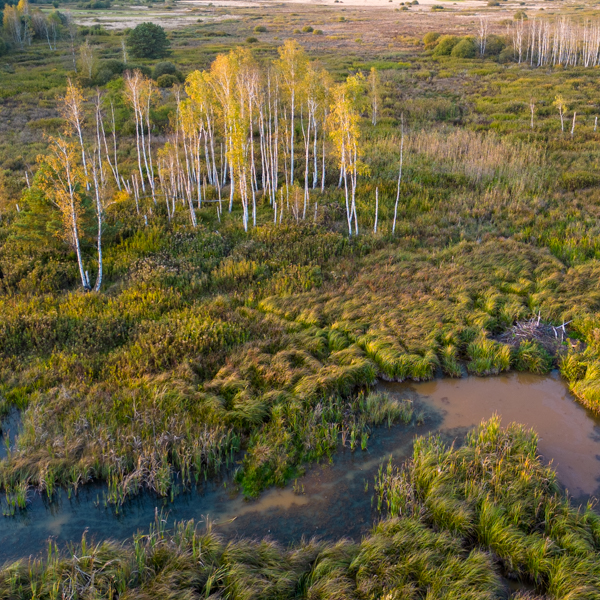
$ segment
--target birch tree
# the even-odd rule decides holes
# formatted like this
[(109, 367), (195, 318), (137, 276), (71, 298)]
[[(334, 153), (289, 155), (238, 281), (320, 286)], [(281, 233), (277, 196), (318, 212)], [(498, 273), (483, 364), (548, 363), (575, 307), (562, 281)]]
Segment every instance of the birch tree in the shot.
[(358, 223), (356, 211), (356, 196), (357, 178), (360, 173), (367, 173), (366, 167), (360, 159), (361, 153), (359, 145), (360, 98), (364, 90), (364, 81), (360, 75), (348, 77), (346, 82), (335, 87), (333, 93), (333, 102), (328, 122), (331, 137), (334, 144), (335, 152), (342, 176), (344, 187), (347, 223), (350, 237), (352, 233), (352, 224), (354, 220), (354, 233), (358, 236)]
[(83, 199), (81, 191), (87, 180), (83, 171), (77, 159), (78, 155), (75, 144), (61, 137), (49, 137), (49, 155), (37, 157), (41, 165), (40, 186), (50, 200), (59, 211), (63, 227), (62, 234), (63, 239), (74, 249), (77, 258), (82, 288), (88, 292), (90, 288), (89, 280), (84, 267), (80, 239), (83, 209), (82, 205)]
[(371, 120), (374, 127), (377, 123), (378, 113), (380, 102), (380, 76), (375, 67), (372, 67), (370, 71), (369, 80), (369, 89), (371, 104)]
[(79, 142), (83, 168), (87, 182), (88, 175), (86, 153), (83, 137), (83, 129), (85, 117), (83, 107), (84, 100), (83, 93), (80, 87), (72, 82), (69, 77), (67, 80), (67, 90), (65, 95), (61, 100), (60, 107), (61, 115), (67, 122), (67, 131), (66, 133), (70, 135), (73, 130), (76, 134)]
[(91, 79), (93, 72), (95, 64), (95, 58), (92, 46), (89, 44), (89, 40), (86, 40), (84, 44), (81, 45), (79, 50), (81, 69), (87, 78)]
[(479, 53), (481, 57), (484, 57), (487, 43), (488, 31), (488, 19), (480, 16), (479, 20), (478, 41)]
[(286, 92), (289, 105), (288, 145), (289, 149), (289, 179), (293, 184), (294, 178), (294, 160), (295, 152), (294, 148), (295, 138), (296, 99), (300, 91), (300, 84), (304, 79), (309, 62), (308, 58), (303, 48), (294, 40), (287, 40), (279, 50), (280, 57), (276, 64), (281, 76), (281, 81)]
[[(149, 184), (153, 200), (156, 204), (155, 191), (155, 185), (152, 149), (150, 114), (151, 106), (156, 92), (153, 82), (136, 69), (132, 72), (127, 72), (124, 78), (125, 84), (125, 97), (133, 109), (136, 128), (136, 147), (139, 173), (143, 193), (146, 189), (145, 180)], [(142, 159), (144, 164), (142, 168)]]
[(564, 134), (564, 116), (566, 109), (567, 111), (567, 106), (564, 99), (561, 95), (557, 95), (553, 104), (557, 109), (559, 113), (561, 124), (561, 130)]

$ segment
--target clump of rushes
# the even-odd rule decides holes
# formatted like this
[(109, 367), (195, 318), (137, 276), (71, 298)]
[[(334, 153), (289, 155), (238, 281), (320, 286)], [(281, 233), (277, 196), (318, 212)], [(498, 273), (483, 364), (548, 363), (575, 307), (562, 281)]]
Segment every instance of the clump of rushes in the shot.
[(480, 376), (491, 375), (496, 375), (510, 368), (511, 360), (511, 352), (509, 346), (482, 336), (470, 343), (467, 349), (467, 353), (470, 360), (467, 365), (469, 372)]
[(447, 345), (442, 348), (440, 353), (441, 357), (441, 365), (445, 375), (458, 378), (462, 377), (462, 370), (460, 364), (457, 359), (457, 348), (453, 345)]
[(21, 481), (12, 486), (9, 484), (5, 486), (5, 499), (2, 508), (2, 512), (4, 516), (13, 516), (18, 512), (26, 509), (27, 505), (29, 502), (29, 491), (30, 487), (27, 481)]
[[(583, 405), (597, 413), (600, 413), (600, 361), (597, 357), (583, 354), (578, 360), (574, 355), (568, 355), (563, 361), (561, 365), (561, 371), (569, 380), (571, 391), (576, 395)], [(580, 360), (584, 357), (584, 361)]]
[(543, 465), (537, 452), (537, 437), (534, 432), (516, 424), (501, 429), (499, 418), (494, 417), (469, 434), (465, 446), (458, 448), (448, 447), (436, 436), (416, 439), (412, 461), (398, 468), (389, 463), (386, 468), (382, 466), (376, 479), (375, 488), (378, 509), (389, 516), (414, 519), (418, 517), (437, 530), (462, 538), (463, 548), (477, 546), (493, 554), (505, 576), (513, 577), (534, 585), (538, 593), (558, 598), (577, 590), (585, 597), (594, 597), (600, 593), (600, 518), (590, 506), (575, 509), (561, 493), (554, 470)]
[(543, 374), (549, 372), (552, 367), (552, 358), (546, 350), (534, 341), (522, 341), (519, 346), (514, 352), (513, 362), (516, 370), (521, 371), (528, 371), (534, 373)]
[(275, 406), (272, 411), (272, 418), (263, 428), (251, 437), (242, 465), (236, 474), (236, 479), (247, 497), (257, 496), (264, 488), (273, 485), (283, 485), (302, 474), (304, 464), (331, 457), (340, 444), (354, 451), (360, 448), (365, 451), (373, 427), (386, 424), (389, 428), (394, 423), (411, 423), (413, 416), (412, 401), (392, 399), (387, 393), (366, 393), (361, 393), (345, 401), (338, 397), (331, 397), (311, 405), (306, 402)]

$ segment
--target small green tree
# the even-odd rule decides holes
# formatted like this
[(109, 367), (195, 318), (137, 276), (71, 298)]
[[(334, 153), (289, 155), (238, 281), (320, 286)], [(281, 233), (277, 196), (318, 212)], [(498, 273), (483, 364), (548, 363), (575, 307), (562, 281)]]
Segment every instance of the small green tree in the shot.
[(141, 23), (134, 28), (129, 34), (127, 38), (127, 45), (132, 56), (138, 58), (161, 58), (167, 55), (170, 44), (165, 31), (161, 26), (150, 23)]
[(477, 52), (477, 48), (474, 39), (471, 37), (465, 37), (456, 44), (453, 48), (451, 52), (451, 56), (458, 58), (474, 58)]
[(453, 49), (458, 43), (460, 39), (459, 37), (450, 35), (445, 35), (440, 37), (436, 46), (433, 52), (433, 56), (446, 56), (450, 55)]

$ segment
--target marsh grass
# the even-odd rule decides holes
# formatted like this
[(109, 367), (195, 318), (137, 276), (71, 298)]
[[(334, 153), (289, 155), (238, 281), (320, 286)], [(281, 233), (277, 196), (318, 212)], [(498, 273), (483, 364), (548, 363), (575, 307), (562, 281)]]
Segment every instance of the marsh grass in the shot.
[[(128, 543), (95, 542), (84, 535), (81, 542), (60, 553), (53, 542), (37, 557), (5, 565), (0, 571), (0, 596), (12, 600), (71, 597), (100, 598), (157, 598), (229, 597), (234, 599), (265, 598), (450, 598), (460, 600), (498, 599), (505, 593), (501, 577), (512, 576), (534, 587), (537, 595), (518, 593), (514, 598), (557, 597), (596, 597), (600, 588), (600, 517), (589, 507), (575, 510), (559, 490), (554, 471), (540, 462), (535, 433), (515, 424), (503, 429), (495, 417), (470, 433), (464, 447), (447, 446), (437, 437), (417, 438), (412, 460), (397, 468), (391, 461), (380, 469), (374, 488), (382, 518), (360, 542), (304, 540), (288, 549), (271, 540), (237, 540), (225, 543), (208, 523), (180, 522), (167, 530), (165, 516), (158, 513), (147, 534), (137, 534)], [(366, 404), (386, 404), (388, 399), (372, 396)]]
[(464, 447), (446, 446), (438, 437), (420, 438), (415, 442), (412, 462), (395, 468), (390, 461), (386, 467), (381, 467), (375, 483), (377, 506), (382, 513), (398, 518), (407, 519), (418, 517), (437, 530), (460, 536), (466, 548), (477, 546), (490, 552), (504, 574), (534, 584), (540, 594), (562, 597), (575, 591), (592, 596), (600, 591), (600, 572), (598, 565), (600, 546), (600, 519), (590, 506), (575, 509), (561, 493), (553, 470), (543, 465), (537, 452), (537, 437), (533, 431), (513, 423), (503, 430), (497, 416), (470, 432)]
[[(464, 242), (442, 250), (423, 251), (364, 238), (352, 241), (318, 226), (276, 228), (264, 225), (252, 233), (249, 241), (240, 245), (236, 228), (226, 236), (203, 231), (196, 235), (153, 228), (136, 234), (108, 253), (113, 274), (132, 279), (105, 296), (72, 294), (1, 298), (0, 307), (6, 316), (0, 323), (3, 353), (4, 407), (21, 406), (23, 425), (16, 448), (0, 466), (0, 476), (8, 487), (25, 480), (51, 495), (59, 484), (76, 489), (94, 478), (109, 482), (106, 502), (120, 504), (143, 487), (169, 497), (179, 487), (199, 484), (231, 465), (238, 449), (247, 451), (237, 479), (248, 495), (297, 476), (305, 463), (330, 457), (342, 438), (355, 449), (368, 444), (369, 426), (358, 394), (380, 378), (396, 380), (430, 380), (439, 368), (449, 376), (461, 376), (463, 367), (482, 376), (515, 368), (541, 372), (549, 365), (546, 354), (529, 345), (514, 352), (492, 338), (517, 319), (542, 312), (544, 319), (560, 323), (575, 314), (594, 310), (597, 282), (589, 266), (566, 270), (546, 251), (511, 241)], [(596, 347), (590, 344), (576, 393), (590, 395), (597, 379), (594, 369), (584, 373)], [(587, 320), (573, 322), (592, 341), (597, 328)]]

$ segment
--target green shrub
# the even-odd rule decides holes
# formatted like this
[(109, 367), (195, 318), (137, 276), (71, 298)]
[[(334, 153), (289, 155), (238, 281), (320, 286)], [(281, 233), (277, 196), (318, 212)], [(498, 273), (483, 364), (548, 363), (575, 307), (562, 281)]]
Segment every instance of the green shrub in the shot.
[(424, 35), (424, 36), (422, 40), (426, 47), (433, 47), (440, 37), (440, 34), (436, 32), (429, 32)]
[(302, 28), (302, 32), (305, 33), (312, 33), (314, 30), (315, 29), (311, 26), (305, 26)]
[[(507, 46), (502, 50), (498, 56), (498, 62), (503, 63), (512, 62), (515, 58), (515, 53), (513, 47)], [(538, 113), (539, 115), (539, 110)]]
[(317, 29), (316, 28), (313, 32), (313, 35), (323, 35), (323, 30)]
[(487, 38), (485, 50), (485, 56), (491, 56), (495, 57), (500, 55), (501, 52), (505, 49), (506, 45), (505, 41), (502, 37), (495, 34), (490, 34)]
[(514, 20), (522, 20), (520, 19), (527, 20), (528, 18), (527, 13), (523, 10), (520, 10), (516, 11), (513, 17)]
[(445, 7), (442, 5), (432, 5), (431, 10), (434, 11), (440, 11), (444, 10)]
[(183, 81), (183, 77), (181, 73), (175, 64), (169, 61), (164, 61), (156, 64), (152, 72), (152, 77), (156, 80), (163, 75), (172, 75), (176, 77), (179, 81)]
[(459, 42), (460, 38), (456, 36), (449, 35), (445, 35), (440, 37), (435, 47), (433, 52), (433, 56), (450, 56), (453, 49)]
[(175, 75), (167, 74), (163, 74), (156, 79), (158, 87), (163, 88), (170, 88), (179, 83), (179, 79)]
[(260, 25), (259, 25), (254, 28), (254, 32), (257, 33), (262, 33), (267, 32), (267, 30), (266, 26)]
[(249, 37), (247, 38), (246, 39), (246, 43), (253, 44), (258, 42), (258, 39), (255, 37)]
[(451, 52), (451, 56), (458, 58), (475, 58), (477, 51), (475, 40), (471, 37), (466, 37), (461, 40), (453, 47)]
[(120, 75), (124, 72), (126, 65), (121, 61), (114, 59), (110, 59), (101, 62), (97, 73), (95, 77), (95, 83), (99, 85), (104, 85), (114, 77)]

